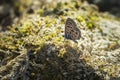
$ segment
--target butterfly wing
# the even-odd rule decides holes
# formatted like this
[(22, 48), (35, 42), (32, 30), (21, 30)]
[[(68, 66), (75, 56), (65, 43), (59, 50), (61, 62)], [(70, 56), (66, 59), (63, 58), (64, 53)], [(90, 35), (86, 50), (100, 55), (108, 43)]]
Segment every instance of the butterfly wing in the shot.
[(80, 29), (76, 26), (76, 29), (74, 31), (74, 39), (80, 39), (81, 35), (81, 33)]
[(72, 32), (74, 29), (76, 25), (76, 24), (72, 19), (68, 18), (66, 21), (65, 28), (65, 37), (68, 39), (73, 39)]
[(78, 27), (77, 29), (77, 26), (75, 22), (70, 18), (68, 18), (65, 25), (65, 36), (68, 40), (69, 39), (73, 40), (80, 39), (81, 35), (81, 33), (79, 29)]

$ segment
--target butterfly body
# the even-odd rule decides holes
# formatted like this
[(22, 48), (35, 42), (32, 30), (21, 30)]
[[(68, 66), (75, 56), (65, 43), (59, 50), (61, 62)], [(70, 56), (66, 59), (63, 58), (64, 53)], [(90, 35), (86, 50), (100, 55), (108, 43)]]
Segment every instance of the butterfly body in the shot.
[(65, 38), (70, 39), (74, 41), (80, 39), (81, 35), (81, 33), (75, 22), (70, 18), (68, 18), (65, 24)]

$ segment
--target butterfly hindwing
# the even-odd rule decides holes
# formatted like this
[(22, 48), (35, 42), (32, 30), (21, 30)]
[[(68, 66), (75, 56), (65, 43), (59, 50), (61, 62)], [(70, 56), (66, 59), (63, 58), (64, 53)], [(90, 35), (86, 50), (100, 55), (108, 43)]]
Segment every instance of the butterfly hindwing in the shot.
[(81, 35), (81, 33), (75, 22), (70, 18), (68, 18), (65, 25), (65, 37), (68, 39), (75, 40), (80, 39)]

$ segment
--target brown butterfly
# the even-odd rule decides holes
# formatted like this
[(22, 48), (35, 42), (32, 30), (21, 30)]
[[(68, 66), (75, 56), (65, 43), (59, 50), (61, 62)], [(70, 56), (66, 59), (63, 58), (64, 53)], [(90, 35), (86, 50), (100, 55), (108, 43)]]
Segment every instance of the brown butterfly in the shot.
[(81, 32), (79, 28), (78, 28), (76, 23), (70, 18), (69, 17), (66, 21), (65, 26), (65, 38), (70, 39), (74, 41), (80, 39), (81, 35)]

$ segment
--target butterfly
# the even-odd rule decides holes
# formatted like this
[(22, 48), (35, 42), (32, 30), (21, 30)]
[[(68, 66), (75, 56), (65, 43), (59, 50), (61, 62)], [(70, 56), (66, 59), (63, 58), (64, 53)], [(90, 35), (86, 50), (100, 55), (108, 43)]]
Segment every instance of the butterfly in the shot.
[(65, 25), (65, 38), (70, 39), (76, 42), (76, 40), (80, 39), (81, 35), (81, 31), (80, 30), (77, 26), (77, 24), (72, 20), (74, 19), (68, 18), (67, 19)]

